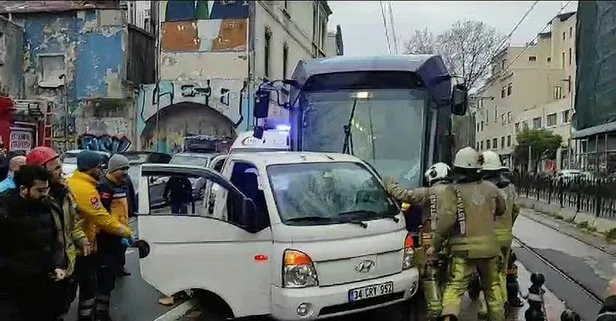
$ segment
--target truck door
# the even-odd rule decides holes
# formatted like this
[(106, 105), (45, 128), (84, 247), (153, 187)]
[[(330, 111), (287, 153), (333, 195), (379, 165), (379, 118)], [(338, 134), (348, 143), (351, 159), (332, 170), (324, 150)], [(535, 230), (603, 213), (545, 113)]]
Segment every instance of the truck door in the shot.
[[(144, 241), (149, 248), (149, 253), (140, 260), (142, 278), (162, 293), (169, 295), (188, 289), (202, 289), (212, 292), (227, 302), (236, 317), (265, 314), (270, 310), (271, 256), (272, 234), (267, 213), (246, 196), (244, 192), (214, 170), (197, 166), (162, 164), (142, 164), (141, 169), (138, 225), (139, 238)], [(218, 215), (221, 219), (208, 216), (202, 199), (193, 200), (191, 184), (186, 182), (190, 178), (203, 178), (206, 182), (218, 184), (224, 192), (216, 201), (224, 204), (224, 214)], [(169, 203), (162, 207), (150, 203), (148, 177), (167, 177), (165, 191)], [(183, 205), (181, 201), (195, 203), (194, 207)]]
[[(213, 215), (215, 199), (216, 199), (217, 191), (221, 189), (221, 188), (211, 181), (206, 181), (205, 186), (205, 197), (206, 203), (205, 205), (207, 210), (206, 215)], [(212, 159), (209, 163), (207, 167), (219, 173), (221, 173), (224, 165), (229, 155), (218, 155)]]

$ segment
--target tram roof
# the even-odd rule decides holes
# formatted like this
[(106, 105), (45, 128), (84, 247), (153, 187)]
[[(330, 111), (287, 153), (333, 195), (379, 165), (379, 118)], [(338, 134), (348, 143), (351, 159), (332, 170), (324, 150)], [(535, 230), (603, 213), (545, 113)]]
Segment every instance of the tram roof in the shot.
[(302, 77), (304, 81), (315, 75), (357, 71), (400, 71), (417, 72), (427, 61), (432, 61), (437, 64), (443, 65), (442, 58), (437, 55), (389, 55), (387, 56), (357, 57), (350, 57), (342, 56), (305, 60), (299, 62), (293, 75), (293, 79), (300, 80)]

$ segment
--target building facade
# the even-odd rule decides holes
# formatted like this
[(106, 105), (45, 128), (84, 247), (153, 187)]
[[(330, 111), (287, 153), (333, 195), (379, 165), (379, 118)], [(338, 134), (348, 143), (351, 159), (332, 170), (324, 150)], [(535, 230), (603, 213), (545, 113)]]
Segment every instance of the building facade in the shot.
[(22, 68), (23, 54), (23, 50), (15, 50), (12, 48), (23, 48), (23, 28), (7, 18), (0, 15), (0, 96), (10, 96), (14, 98), (20, 98), (23, 94), (23, 73)]
[(154, 37), (144, 30), (128, 24), (126, 18), (126, 10), (120, 7), (119, 1), (94, 2), (54, 1), (13, 1), (0, 4), (0, 13), (8, 14), (13, 22), (23, 27), (24, 37), (22, 71), (24, 75), (23, 85), (24, 91), (23, 98), (52, 105), (52, 129), (54, 146), (61, 150), (78, 147), (81, 137), (101, 139), (99, 144), (111, 146), (114, 139), (127, 138), (132, 141), (135, 136), (135, 115), (134, 108), (137, 85), (154, 82)]
[[(159, 18), (158, 55), (158, 82), (142, 86), (138, 103), (137, 130), (140, 148), (168, 152), (181, 151), (185, 136), (203, 136), (208, 139), (225, 141), (232, 140), (238, 132), (250, 129), (253, 124), (252, 108), (254, 93), (258, 85), (264, 81), (290, 77), (296, 64), (300, 60), (327, 56), (330, 52), (338, 53), (343, 51), (326, 48), (331, 42), (327, 29), (328, 18), (331, 13), (326, 1), (158, 1), (155, 10)], [(277, 106), (270, 111), (270, 117), (276, 119), (286, 119), (286, 112)], [(342, 46), (341, 35), (334, 34), (334, 45)]]
[(556, 169), (566, 167), (563, 160), (568, 159), (567, 145), (570, 135), (570, 124), (572, 113), (572, 100), (574, 96), (575, 72), (575, 12), (557, 15), (550, 23), (550, 31), (539, 34), (535, 42), (526, 46), (509, 46), (494, 57), (492, 64), (492, 75), (486, 85), (477, 92), (477, 105), (475, 125), (476, 137), (475, 147), (480, 150), (492, 150), (500, 154), (505, 164), (509, 166), (526, 162), (526, 160), (514, 160), (513, 153), (516, 143), (516, 135), (525, 129), (535, 129), (546, 128), (563, 137), (563, 147), (557, 152)]

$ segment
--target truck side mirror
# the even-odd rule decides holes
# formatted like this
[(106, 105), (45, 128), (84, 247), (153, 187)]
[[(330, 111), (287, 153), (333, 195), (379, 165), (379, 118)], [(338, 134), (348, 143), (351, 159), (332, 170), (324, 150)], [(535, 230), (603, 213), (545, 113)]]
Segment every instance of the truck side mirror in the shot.
[(246, 225), (246, 230), (251, 233), (256, 233), (262, 229), (259, 223), (258, 217), (258, 213), (256, 213), (256, 208), (254, 203), (251, 198), (245, 197), (242, 202), (242, 217), (244, 218)]
[(461, 84), (456, 84), (453, 89), (452, 96), (452, 102), (451, 111), (453, 114), (462, 116), (465, 115), (468, 108), (468, 90), (465, 85)]
[(269, 111), (270, 95), (270, 91), (265, 90), (261, 89), (258, 89), (255, 94), (253, 113), (253, 118), (267, 118)]

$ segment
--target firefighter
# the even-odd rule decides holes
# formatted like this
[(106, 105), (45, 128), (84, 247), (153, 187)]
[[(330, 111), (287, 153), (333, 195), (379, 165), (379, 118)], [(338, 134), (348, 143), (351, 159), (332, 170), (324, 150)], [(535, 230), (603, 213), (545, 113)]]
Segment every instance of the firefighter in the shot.
[(28, 165), (36, 165), (44, 167), (50, 174), (50, 189), (49, 194), (51, 202), (51, 209), (58, 232), (57, 235), (59, 241), (64, 247), (65, 252), (67, 256), (67, 263), (66, 278), (56, 284), (58, 293), (54, 297), (58, 303), (56, 304), (63, 314), (67, 313), (76, 296), (77, 288), (77, 282), (73, 274), (76, 260), (77, 252), (79, 252), (83, 255), (88, 255), (90, 251), (90, 245), (82, 228), (82, 221), (77, 217), (76, 212), (75, 201), (69, 192), (62, 174), (62, 163), (59, 157), (60, 155), (51, 148), (42, 146), (31, 149), (25, 160)]
[[(76, 202), (78, 216), (83, 220), (83, 228), (87, 238), (91, 245), (91, 250), (96, 252), (96, 238), (98, 230), (128, 238), (132, 237), (132, 233), (129, 227), (122, 224), (103, 207), (96, 185), (101, 175), (101, 168), (104, 161), (100, 154), (90, 151), (81, 151), (77, 157), (77, 170), (68, 179), (68, 187)], [(92, 255), (77, 257), (75, 268), (79, 283), (79, 302), (78, 311), (79, 321), (92, 321), (95, 315), (94, 311), (95, 297), (97, 290), (97, 255)]]
[[(425, 252), (432, 244), (432, 236), (431, 225), (441, 205), (447, 202), (438, 202), (443, 198), (453, 194), (448, 188), (450, 167), (443, 163), (436, 163), (429, 168), (424, 175), (429, 187), (410, 190), (406, 189), (388, 178), (385, 183), (386, 189), (391, 196), (399, 201), (403, 202), (403, 210), (409, 210), (411, 204), (422, 207), (419, 228), (418, 226), (420, 248), (416, 250), (414, 257), (416, 265), (419, 269), (424, 291), (424, 296), (427, 306), (428, 317), (433, 320), (441, 314), (441, 295), (438, 268), (439, 266), (437, 257), (431, 256), (427, 256)], [(413, 220), (416, 218), (409, 218)]]
[(462, 298), (468, 287), (474, 268), (479, 272), (486, 295), (489, 318), (493, 321), (501, 321), (505, 320), (502, 294), (500, 290), (498, 262), (500, 253), (494, 229), (494, 222), (498, 216), (502, 215), (506, 209), (505, 200), (498, 188), (491, 183), (481, 179), (479, 159), (479, 154), (470, 146), (457, 151), (452, 172), (453, 183), (449, 185), (454, 192), (448, 194), (442, 206), (445, 210), (437, 212), (437, 217), (433, 221), (433, 246), (427, 250), (428, 256), (441, 250), (446, 240), (452, 257), (449, 263), (449, 277), (443, 293), (442, 308), (440, 320), (459, 320), (460, 308)]
[(493, 183), (499, 188), (506, 200), (506, 212), (496, 221), (495, 230), (501, 251), (502, 256), (500, 280), (503, 296), (511, 307), (521, 307), (522, 303), (518, 296), (512, 297), (512, 301), (508, 301), (507, 292), (506, 273), (509, 263), (509, 259), (511, 251), (511, 245), (513, 237), (512, 231), (513, 225), (519, 213), (519, 208), (516, 202), (516, 195), (515, 188), (507, 178), (503, 175), (505, 171), (501, 163), (499, 155), (491, 151), (487, 151), (482, 153), (482, 171), (484, 179)]

